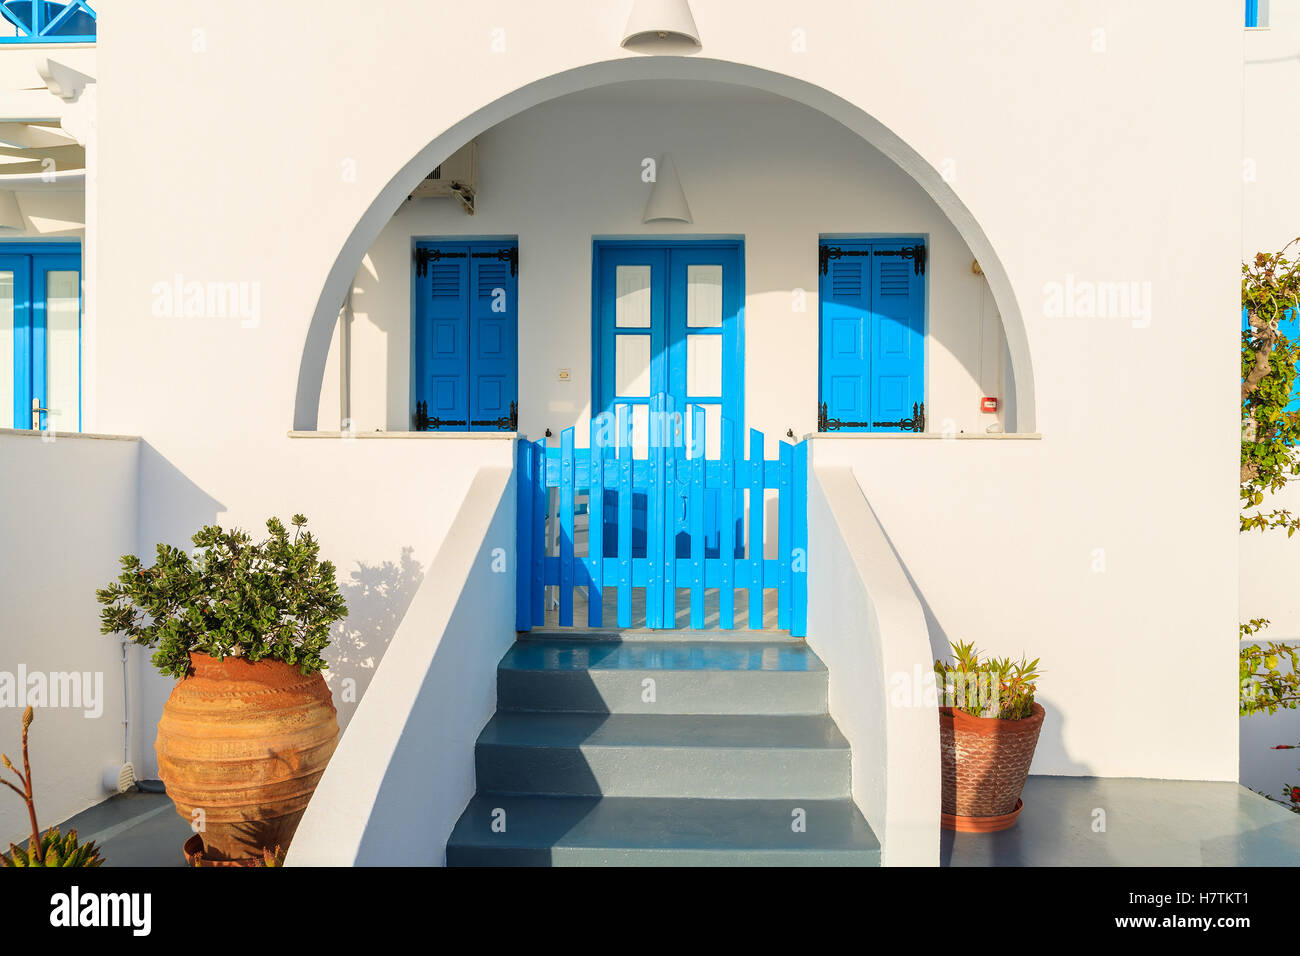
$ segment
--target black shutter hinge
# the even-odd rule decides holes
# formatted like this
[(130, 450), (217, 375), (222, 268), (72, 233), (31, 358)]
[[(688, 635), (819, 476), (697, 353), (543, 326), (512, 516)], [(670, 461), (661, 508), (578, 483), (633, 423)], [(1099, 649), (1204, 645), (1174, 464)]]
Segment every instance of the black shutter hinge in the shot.
[(819, 405), (818, 416), (818, 432), (836, 431), (848, 428), (896, 428), (915, 433), (923, 432), (925, 428), (925, 410), (924, 403), (914, 403), (912, 418), (893, 422), (848, 421), (828, 417), (828, 405), (824, 402)]
[(510, 412), (508, 416), (504, 416), (491, 420), (473, 420), (470, 424), (476, 427), (493, 427), (503, 431), (518, 431), (518, 413), (517, 402), (512, 401), (510, 405)]
[(449, 258), (466, 258), (466, 252), (446, 252), (441, 250), (424, 247), (419, 247), (414, 251), (413, 256), (416, 265), (417, 277), (423, 277), (427, 275), (429, 261), (438, 261)]
[(413, 424), (416, 431), (438, 430), (444, 427), (464, 427), (469, 423), (465, 420), (449, 420), (436, 417), (430, 418), (427, 411), (427, 402), (420, 401), (416, 403), (416, 407), (413, 417)]
[(494, 252), (473, 252), (472, 258), (489, 259), (493, 259), (510, 263), (510, 273), (513, 278), (517, 275), (518, 261), (518, 246), (500, 249)]

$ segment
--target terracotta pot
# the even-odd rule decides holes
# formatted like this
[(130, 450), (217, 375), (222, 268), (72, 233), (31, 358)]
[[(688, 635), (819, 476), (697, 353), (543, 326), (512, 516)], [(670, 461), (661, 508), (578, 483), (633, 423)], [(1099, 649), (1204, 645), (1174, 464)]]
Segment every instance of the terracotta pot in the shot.
[(320, 673), (305, 676), (294, 666), (266, 659), (255, 664), (241, 658), (216, 659), (195, 652), (188, 675), (178, 682), (165, 704), (156, 742), (160, 776), (179, 814), (191, 823), (198, 818), (194, 811), (202, 809), (205, 828), (201, 834), (205, 860), (216, 861), (260, 857), (264, 847), (287, 846), (337, 742), (338, 724), (330, 693)]
[(196, 833), (186, 840), (183, 846), (183, 851), (187, 864), (191, 867), (241, 867), (250, 868), (267, 866), (265, 857), (251, 857), (234, 860), (214, 860), (208, 858), (208, 852), (205, 846), (201, 835)]
[(1034, 702), (1030, 716), (1019, 720), (975, 717), (949, 707), (940, 707), (940, 729), (942, 784), (942, 822), (945, 828), (973, 832), (989, 832), (1008, 828), (1014, 824), (1022, 806), (1020, 798), (1045, 715), (1044, 707)]

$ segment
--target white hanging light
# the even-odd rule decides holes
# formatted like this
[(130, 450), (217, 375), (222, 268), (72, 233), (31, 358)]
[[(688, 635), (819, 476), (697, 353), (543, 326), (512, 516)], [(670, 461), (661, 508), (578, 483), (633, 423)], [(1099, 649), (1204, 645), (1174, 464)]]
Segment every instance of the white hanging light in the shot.
[(632, 9), (621, 44), (624, 48), (647, 53), (666, 53), (691, 52), (700, 49), (701, 43), (696, 25), (687, 0), (634, 0)]
[(656, 168), (656, 177), (643, 214), (643, 223), (658, 221), (678, 221), (688, 223), (694, 222), (674, 163), (670, 154), (664, 154), (658, 162)]

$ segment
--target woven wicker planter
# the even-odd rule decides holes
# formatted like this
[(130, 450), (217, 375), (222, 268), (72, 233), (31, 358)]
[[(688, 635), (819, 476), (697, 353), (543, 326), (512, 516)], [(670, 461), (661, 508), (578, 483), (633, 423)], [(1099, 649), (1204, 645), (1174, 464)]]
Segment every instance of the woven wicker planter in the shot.
[(940, 707), (940, 725), (943, 826), (947, 829), (969, 832), (991, 832), (1008, 828), (1014, 824), (1021, 807), (1020, 796), (1026, 780), (1045, 714), (1043, 707), (1036, 702), (1029, 717), (1019, 720), (975, 717), (948, 707)]

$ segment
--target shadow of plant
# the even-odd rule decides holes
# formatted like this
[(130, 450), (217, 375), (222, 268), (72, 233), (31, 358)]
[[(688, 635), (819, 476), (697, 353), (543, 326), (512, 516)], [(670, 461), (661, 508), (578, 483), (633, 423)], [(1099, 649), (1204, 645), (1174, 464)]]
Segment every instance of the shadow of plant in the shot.
[(333, 694), (341, 730), (345, 728), (406, 612), (424, 576), (424, 567), (413, 558), (414, 547), (404, 547), (398, 562), (385, 561), (380, 566), (359, 564), (339, 586), (349, 609), (349, 615), (336, 626), (332, 642), (325, 656), (328, 663), (327, 683)]

